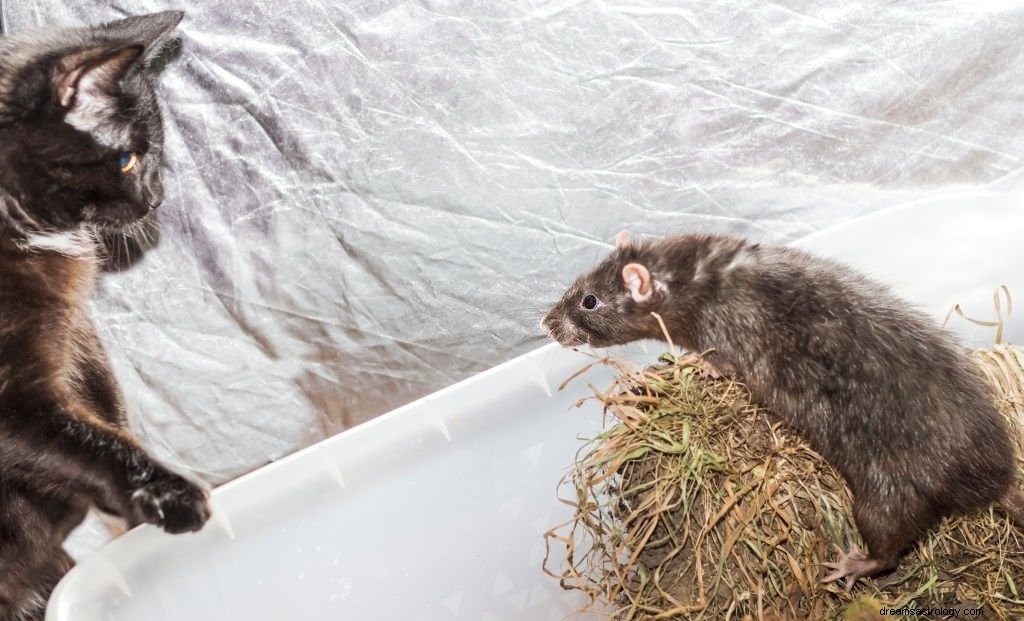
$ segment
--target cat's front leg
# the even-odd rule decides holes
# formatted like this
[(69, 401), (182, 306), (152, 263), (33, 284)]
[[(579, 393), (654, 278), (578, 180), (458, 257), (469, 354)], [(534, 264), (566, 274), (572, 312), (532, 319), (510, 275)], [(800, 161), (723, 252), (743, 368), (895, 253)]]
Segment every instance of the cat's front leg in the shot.
[[(106, 461), (105, 467), (111, 472), (114, 485), (123, 492), (117, 499), (125, 504), (125, 510), (120, 514), (133, 526), (143, 523), (154, 524), (173, 534), (196, 531), (200, 530), (211, 515), (208, 492), (200, 485), (172, 471), (154, 459), (126, 432), (101, 424), (92, 428), (89, 432), (102, 434), (84, 446), (88, 452), (90, 443), (109, 446), (101, 461)], [(69, 438), (73, 441), (89, 435), (72, 433)], [(86, 457), (86, 463), (94, 462), (99, 455), (95, 454), (92, 458)]]
[(198, 531), (210, 517), (208, 495), (205, 490), (182, 476), (176, 474), (157, 464), (146, 480), (133, 489), (129, 501), (129, 512), (126, 518), (132, 526), (142, 523), (151, 523), (159, 526), (169, 533), (178, 533)]
[(75, 361), (76, 375), (81, 379), (71, 388), (79, 401), (84, 401), (86, 406), (99, 415), (108, 423), (123, 428), (127, 427), (125, 409), (120, 389), (112, 371), (105, 348), (101, 342), (91, 321), (84, 313), (80, 313), (70, 327), (72, 338), (77, 347), (78, 353)]
[(82, 404), (74, 403), (62, 406), (36, 397), (30, 409), (15, 416), (0, 415), (0, 467), (5, 475), (35, 489), (68, 496), (85, 495), (97, 506), (121, 515), (134, 525), (143, 522), (155, 524), (173, 533), (199, 530), (210, 516), (208, 493), (203, 487), (173, 472), (155, 460), (126, 432), (108, 424)]

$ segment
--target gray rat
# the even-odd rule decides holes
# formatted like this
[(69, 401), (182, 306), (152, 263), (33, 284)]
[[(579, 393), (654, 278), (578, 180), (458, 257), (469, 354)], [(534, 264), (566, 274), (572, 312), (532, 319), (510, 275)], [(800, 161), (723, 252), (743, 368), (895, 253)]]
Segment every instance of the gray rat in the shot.
[(541, 323), (562, 346), (610, 346), (645, 339), (665, 339), (654, 312), (661, 316), (672, 339), (691, 351), (704, 353), (711, 366), (744, 381), (752, 396), (797, 431), (844, 476), (854, 496), (854, 519), (870, 554), (853, 547), (826, 566), (833, 571), (822, 579), (823, 583), (845, 578), (848, 589), (859, 579), (896, 567), (901, 553), (923, 532), (947, 515), (997, 503), (1024, 529), (1024, 494), (1014, 486), (1014, 450), (1006, 423), (995, 407), (993, 396), (974, 363), (946, 332), (880, 284), (840, 264), (790, 248), (768, 246), (726, 236), (686, 235), (642, 243), (632, 242), (624, 230), (613, 253), (592, 272), (578, 278)]

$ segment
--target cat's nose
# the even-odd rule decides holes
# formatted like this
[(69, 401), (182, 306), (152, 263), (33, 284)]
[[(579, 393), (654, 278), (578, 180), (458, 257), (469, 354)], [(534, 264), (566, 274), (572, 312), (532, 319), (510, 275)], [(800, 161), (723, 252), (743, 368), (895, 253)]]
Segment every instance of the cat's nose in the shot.
[(158, 171), (148, 171), (141, 186), (141, 195), (144, 203), (148, 211), (152, 211), (162, 204), (164, 196), (163, 188)]
[(148, 213), (156, 209), (162, 202), (162, 196), (156, 193), (144, 190), (143, 193), (143, 202)]

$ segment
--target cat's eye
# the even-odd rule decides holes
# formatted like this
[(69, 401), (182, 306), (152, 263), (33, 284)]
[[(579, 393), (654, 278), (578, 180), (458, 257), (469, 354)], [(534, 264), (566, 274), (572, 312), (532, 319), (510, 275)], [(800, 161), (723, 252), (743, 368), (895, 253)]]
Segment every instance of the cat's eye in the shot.
[(597, 308), (603, 304), (597, 297), (592, 294), (586, 294), (580, 303), (580, 307), (586, 310), (593, 310)]
[(132, 171), (137, 166), (138, 160), (138, 155), (134, 152), (123, 152), (118, 155), (118, 163), (122, 173), (127, 173)]

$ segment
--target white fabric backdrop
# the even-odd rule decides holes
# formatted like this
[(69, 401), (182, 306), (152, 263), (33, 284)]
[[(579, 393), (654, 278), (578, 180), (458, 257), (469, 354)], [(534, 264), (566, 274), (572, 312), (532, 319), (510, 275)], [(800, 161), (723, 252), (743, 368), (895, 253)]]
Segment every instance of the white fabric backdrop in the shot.
[(543, 343), (536, 321), (574, 275), (602, 256), (621, 227), (645, 234), (714, 230), (783, 243), (851, 218), (923, 197), (949, 194), (976, 187), (1020, 197), (1024, 126), (1024, 11), (1014, 2), (713, 2), (637, 0), (622, 4), (597, 1), (389, 1), (245, 0), (162, 2), (87, 0), (0, 0), (4, 29), (11, 33), (46, 24), (74, 25), (169, 8), (185, 8), (183, 56), (164, 74), (163, 87), (169, 141), (162, 242), (138, 267), (105, 279), (95, 306), (139, 435), (163, 457), (216, 484)]

